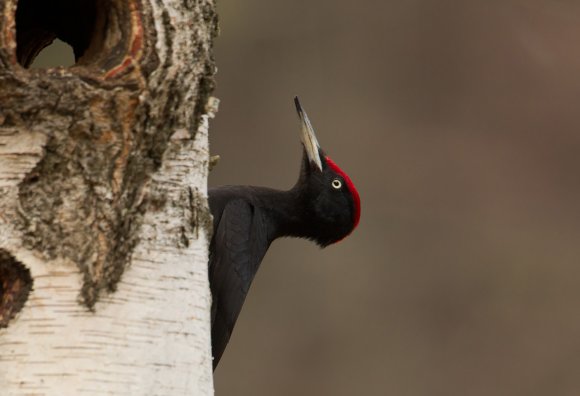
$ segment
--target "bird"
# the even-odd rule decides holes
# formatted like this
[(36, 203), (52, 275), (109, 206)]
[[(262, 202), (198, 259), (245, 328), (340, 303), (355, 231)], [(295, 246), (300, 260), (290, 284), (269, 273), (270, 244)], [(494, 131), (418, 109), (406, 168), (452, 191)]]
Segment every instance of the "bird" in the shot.
[(361, 213), (360, 196), (351, 179), (320, 147), (310, 121), (296, 96), (294, 102), (301, 126), (301, 139), (303, 147), (302, 162), (298, 180), (293, 187), (285, 191), (263, 187), (226, 185), (208, 189), (208, 201), (213, 220), (213, 234), (210, 242), (209, 267), (209, 281), (212, 298), (211, 315), (211, 329), (213, 364), (215, 370), (227, 345), (251, 284), (270, 245), (275, 239), (283, 237), (295, 237), (311, 240), (323, 248), (340, 241), (350, 234), (358, 225)]

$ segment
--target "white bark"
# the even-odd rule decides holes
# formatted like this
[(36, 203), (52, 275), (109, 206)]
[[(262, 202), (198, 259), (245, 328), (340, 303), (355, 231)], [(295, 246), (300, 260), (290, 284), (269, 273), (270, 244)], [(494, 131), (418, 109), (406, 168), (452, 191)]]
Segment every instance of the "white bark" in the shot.
[[(187, 247), (179, 248), (174, 244), (175, 229), (182, 225), (183, 214), (179, 206), (167, 204), (161, 212), (147, 213), (141, 231), (141, 239), (132, 256), (130, 264), (118, 285), (118, 290), (101, 298), (92, 313), (78, 302), (82, 277), (76, 266), (63, 260), (45, 261), (17, 244), (18, 238), (6, 238), (15, 235), (7, 223), (0, 223), (0, 248), (10, 252), (31, 271), (34, 287), (23, 310), (9, 328), (0, 330), (0, 386), (3, 395), (68, 395), (97, 394), (120, 395), (212, 395), (212, 382), (209, 316), (211, 299), (207, 285), (207, 259), (208, 237), (206, 230), (201, 229)], [(207, 174), (197, 172), (208, 159), (206, 126), (193, 142), (181, 139), (182, 131), (175, 131), (174, 142), (166, 153), (161, 170), (154, 175), (152, 187), (167, 191), (168, 200), (182, 201), (189, 188), (195, 189), (200, 197), (207, 197)], [(13, 177), (9, 168), (0, 169), (0, 181)]]

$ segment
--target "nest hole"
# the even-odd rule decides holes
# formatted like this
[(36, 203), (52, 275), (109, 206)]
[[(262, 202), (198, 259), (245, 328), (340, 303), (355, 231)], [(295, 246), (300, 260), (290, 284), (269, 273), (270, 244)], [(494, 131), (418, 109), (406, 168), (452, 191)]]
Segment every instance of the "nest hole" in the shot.
[(40, 51), (39, 55), (35, 58), (30, 67), (33, 68), (52, 68), (61, 66), (68, 67), (75, 64), (75, 59), (72, 47), (58, 39), (55, 39), (52, 44), (49, 45)]
[(24, 306), (32, 289), (33, 281), (29, 270), (21, 262), (17, 260), (10, 254), (4, 250), (0, 249), (0, 328), (7, 327), (9, 323)]
[[(119, 59), (112, 59), (124, 54), (124, 39), (129, 36), (131, 27), (130, 15), (127, 8), (126, 2), (118, 0), (19, 0), (16, 9), (16, 53), (18, 61), (25, 68), (29, 68), (42, 50), (50, 45), (57, 39), (69, 45), (72, 49), (74, 60), (73, 65), (88, 65), (101, 63), (101, 66), (109, 62), (114, 62)], [(59, 61), (50, 63), (50, 67), (59, 66), (71, 66), (70, 62), (61, 57)]]

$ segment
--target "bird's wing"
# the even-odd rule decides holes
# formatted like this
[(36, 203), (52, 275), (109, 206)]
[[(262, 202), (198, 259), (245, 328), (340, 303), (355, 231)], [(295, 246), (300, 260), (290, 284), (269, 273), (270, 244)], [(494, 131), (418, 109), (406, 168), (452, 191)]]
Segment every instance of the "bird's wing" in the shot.
[(243, 304), (251, 283), (266, 252), (269, 245), (266, 233), (266, 225), (261, 212), (245, 200), (239, 199), (230, 202), (226, 205), (216, 229), (210, 250), (210, 260), (209, 273), (212, 296), (212, 351), (214, 359), (213, 364), (215, 369), (228, 342), (232, 331)]

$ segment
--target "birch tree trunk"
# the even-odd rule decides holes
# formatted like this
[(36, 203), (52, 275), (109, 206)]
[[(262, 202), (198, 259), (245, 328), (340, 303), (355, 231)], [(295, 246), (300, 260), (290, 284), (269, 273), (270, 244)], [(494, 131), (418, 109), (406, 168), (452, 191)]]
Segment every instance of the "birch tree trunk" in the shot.
[[(207, 124), (214, 111), (211, 96), (214, 68), (211, 49), (217, 26), (214, 0), (0, 0), (0, 395), (204, 395), (213, 393), (209, 319), (210, 297), (207, 276), (208, 240), (211, 226), (206, 189), (208, 159)], [(78, 62), (71, 68), (27, 69), (38, 53), (56, 37), (72, 45)]]

